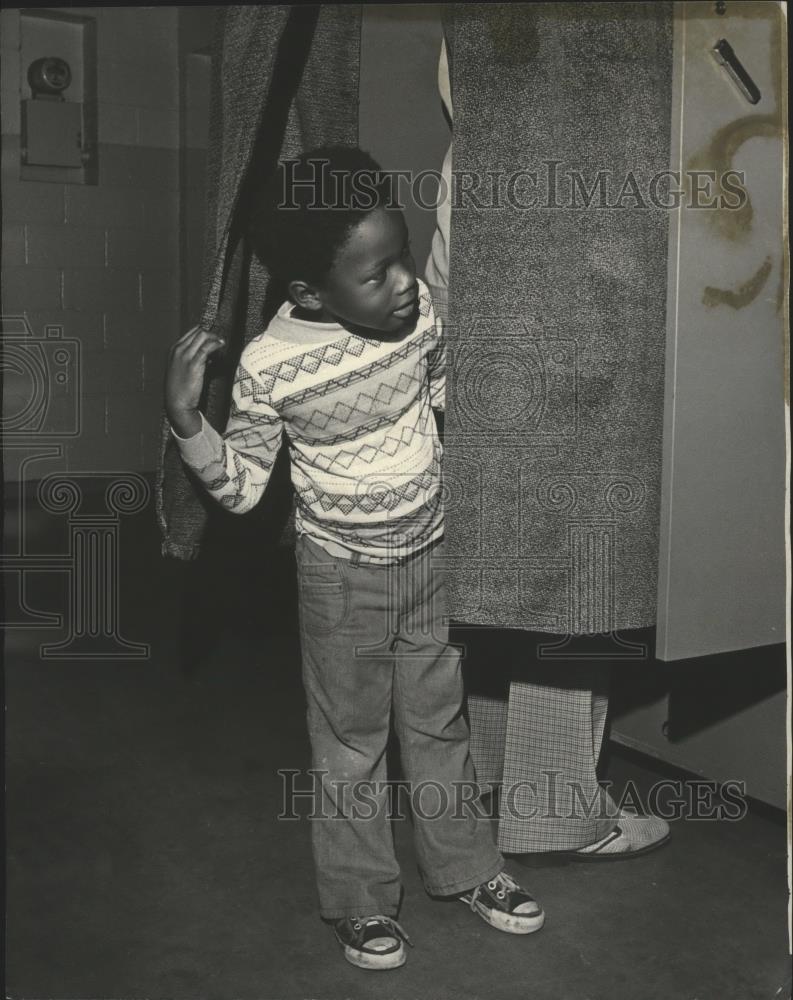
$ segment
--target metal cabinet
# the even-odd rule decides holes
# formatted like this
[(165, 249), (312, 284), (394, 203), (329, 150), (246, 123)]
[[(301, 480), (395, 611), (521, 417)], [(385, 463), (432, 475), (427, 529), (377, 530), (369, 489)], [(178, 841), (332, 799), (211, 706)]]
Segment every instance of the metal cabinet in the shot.
[[(665, 412), (657, 631), (657, 658), (670, 661), (785, 641), (785, 514), (787, 387), (785, 335), (787, 307), (785, 171), (785, 18), (778, 2), (675, 4), (674, 80), (671, 172), (680, 178), (681, 205), (670, 217)], [(714, 49), (723, 40), (732, 50), (732, 66)]]

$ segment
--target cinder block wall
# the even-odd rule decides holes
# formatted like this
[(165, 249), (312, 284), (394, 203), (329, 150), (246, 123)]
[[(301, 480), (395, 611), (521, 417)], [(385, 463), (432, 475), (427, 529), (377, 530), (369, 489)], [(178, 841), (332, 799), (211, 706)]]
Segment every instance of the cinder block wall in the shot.
[[(99, 184), (87, 185), (19, 180), (20, 80), (28, 67), (20, 66), (19, 42), (20, 10), (2, 11), (2, 186), (3, 220), (2, 297), (4, 317), (24, 314), (36, 336), (49, 324), (62, 325), (65, 337), (79, 339), (82, 350), (82, 422), (79, 436), (64, 443), (62, 458), (35, 463), (36, 477), (54, 471), (151, 470), (155, 469), (164, 364), (168, 347), (181, 328), (179, 250), (179, 148), (180, 142), (178, 8), (70, 8), (71, 12), (96, 18), (98, 67)], [(6, 455), (6, 478), (14, 478), (14, 464)]]

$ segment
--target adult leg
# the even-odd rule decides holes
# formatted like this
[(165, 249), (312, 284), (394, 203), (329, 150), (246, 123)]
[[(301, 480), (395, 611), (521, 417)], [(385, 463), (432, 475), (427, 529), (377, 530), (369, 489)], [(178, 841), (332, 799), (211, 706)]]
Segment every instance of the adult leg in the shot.
[(617, 808), (597, 780), (597, 768), (608, 706), (603, 669), (591, 664), (568, 667), (531, 667), (510, 684), (498, 842), (500, 849), (514, 853), (576, 850), (601, 839), (615, 829)]
[(604, 730), (607, 708), (607, 672), (595, 664), (552, 665), (537, 662), (537, 643), (555, 639), (550, 634), (517, 630), (475, 628), (459, 632), (466, 649), (465, 672), (471, 730), (471, 750), (479, 782), (501, 782), (498, 845), (504, 852), (517, 853), (577, 849), (609, 833), (614, 828), (616, 809), (598, 784), (596, 771)]
[(468, 715), (471, 731), (471, 754), (478, 780), (483, 787), (497, 787), (503, 781), (505, 747), (507, 736), (508, 714), (508, 696), (502, 698), (470, 693), (467, 700)]
[[(668, 841), (669, 825), (656, 817), (621, 812), (598, 781), (597, 772), (608, 707), (609, 665), (597, 661), (551, 665), (537, 661), (537, 641), (553, 641), (549, 634), (499, 630), (476, 632), (467, 673), (469, 711), (472, 728), (472, 753), (480, 780), (502, 780), (498, 846), (507, 853), (562, 851), (581, 861), (638, 856)], [(510, 678), (507, 698), (497, 698), (498, 675)], [(489, 648), (490, 670), (483, 672), (483, 635)]]

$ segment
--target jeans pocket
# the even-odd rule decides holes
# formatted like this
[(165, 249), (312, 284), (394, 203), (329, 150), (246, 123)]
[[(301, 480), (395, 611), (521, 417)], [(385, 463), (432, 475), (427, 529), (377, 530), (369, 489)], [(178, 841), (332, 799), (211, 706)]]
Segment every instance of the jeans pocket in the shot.
[(300, 561), (298, 572), (298, 588), (299, 592), (301, 621), (307, 632), (316, 635), (327, 635), (338, 629), (345, 621), (349, 613), (349, 585), (337, 562), (312, 563)]

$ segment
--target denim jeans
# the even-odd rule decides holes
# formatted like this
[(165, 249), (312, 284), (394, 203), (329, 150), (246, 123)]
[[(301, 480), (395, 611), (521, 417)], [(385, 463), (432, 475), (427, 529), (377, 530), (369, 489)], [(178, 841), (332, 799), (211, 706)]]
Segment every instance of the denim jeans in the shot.
[(297, 541), (300, 623), (303, 672), (317, 801), (312, 821), (312, 843), (322, 918), (397, 914), (401, 887), (388, 812), (386, 753), (392, 715), (413, 812), (415, 842), (422, 882), (430, 895), (450, 895), (470, 889), (503, 870), (503, 859), (494, 844), (487, 819), (478, 817), (474, 802), (461, 806), (461, 800), (474, 795), (475, 775), (469, 752), (469, 728), (463, 713), (463, 689), (458, 649), (448, 644), (448, 630), (443, 621), (444, 587), (437, 563), (442, 544), (392, 565), (366, 563), (332, 556), (303, 534)]

